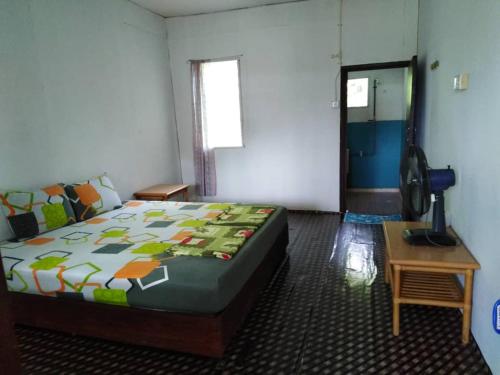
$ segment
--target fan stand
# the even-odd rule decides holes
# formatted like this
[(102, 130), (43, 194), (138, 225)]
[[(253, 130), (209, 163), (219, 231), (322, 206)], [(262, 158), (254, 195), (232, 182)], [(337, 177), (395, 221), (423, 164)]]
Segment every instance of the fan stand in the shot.
[(434, 193), (436, 199), (433, 206), (433, 215), (432, 228), (412, 229), (407, 229), (403, 231), (403, 237), (410, 245), (425, 246), (456, 246), (457, 242), (455, 238), (449, 235), (446, 230), (446, 225), (444, 205), (444, 192), (441, 190)]

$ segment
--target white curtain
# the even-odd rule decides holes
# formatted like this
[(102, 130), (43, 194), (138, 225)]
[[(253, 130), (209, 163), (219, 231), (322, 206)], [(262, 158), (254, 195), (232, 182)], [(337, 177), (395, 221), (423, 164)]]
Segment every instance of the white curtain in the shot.
[(195, 177), (196, 191), (199, 196), (216, 196), (216, 174), (214, 150), (209, 147), (208, 140), (204, 123), (204, 118), (202, 108), (202, 103), (204, 99), (202, 72), (203, 61), (192, 61), (191, 64), (193, 105), (193, 143), (194, 157)]

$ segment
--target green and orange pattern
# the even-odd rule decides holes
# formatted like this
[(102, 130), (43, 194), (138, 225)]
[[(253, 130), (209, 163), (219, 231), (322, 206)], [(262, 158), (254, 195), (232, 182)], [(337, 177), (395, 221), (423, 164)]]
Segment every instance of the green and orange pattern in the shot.
[(65, 191), (71, 202), (77, 221), (83, 221), (91, 218), (97, 215), (117, 208), (121, 206), (121, 200), (112, 183), (108, 176), (102, 175), (80, 183), (70, 184), (64, 186)]
[(32, 237), (45, 232), (76, 222), (74, 212), (66, 195), (62, 184), (55, 184), (34, 192), (18, 191), (5, 191), (0, 194), (0, 205), (16, 237), (22, 239)]

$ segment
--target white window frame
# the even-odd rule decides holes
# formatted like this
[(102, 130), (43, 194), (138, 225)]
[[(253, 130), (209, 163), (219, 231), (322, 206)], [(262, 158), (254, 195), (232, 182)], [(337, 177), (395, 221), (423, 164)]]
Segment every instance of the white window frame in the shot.
[(239, 103), (240, 115), (240, 123), (239, 123), (241, 138), (241, 145), (233, 146), (217, 146), (212, 149), (236, 149), (245, 148), (244, 138), (243, 111), (243, 102), (242, 87), (241, 60), (242, 54), (237, 56), (226, 57), (205, 59), (189, 60), (189, 62), (197, 61), (201, 64), (206, 63), (216, 62), (233, 61), (237, 61), (238, 77)]

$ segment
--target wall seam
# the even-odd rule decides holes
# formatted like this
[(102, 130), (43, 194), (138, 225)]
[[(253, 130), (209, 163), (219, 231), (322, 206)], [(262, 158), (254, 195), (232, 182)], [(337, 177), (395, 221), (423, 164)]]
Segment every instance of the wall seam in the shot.
[(166, 32), (166, 45), (168, 57), (168, 63), (170, 82), (170, 88), (172, 96), (173, 104), (173, 117), (175, 128), (177, 145), (178, 165), (180, 177), (180, 181), (182, 184), (184, 183), (183, 178), (183, 174), (181, 156), (180, 142), (179, 131), (177, 116), (176, 107), (175, 94), (173, 84), (172, 63), (168, 39), (168, 32)]

